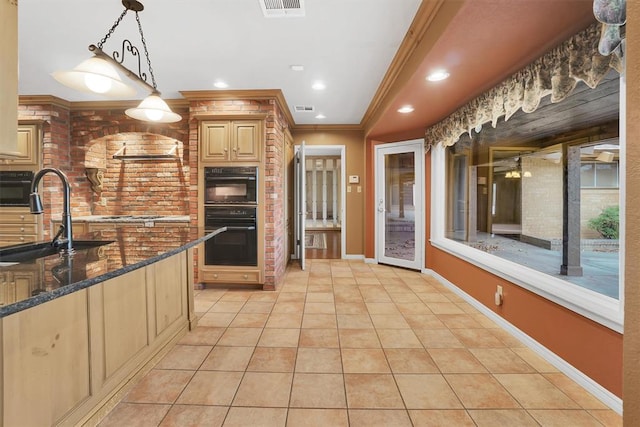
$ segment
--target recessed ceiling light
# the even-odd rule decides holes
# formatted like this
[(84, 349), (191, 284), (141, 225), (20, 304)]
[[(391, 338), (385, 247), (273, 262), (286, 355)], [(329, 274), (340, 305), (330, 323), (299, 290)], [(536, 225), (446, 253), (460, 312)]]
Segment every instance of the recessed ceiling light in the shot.
[(304, 71), (304, 66), (302, 65), (291, 65), (290, 68), (293, 71)]
[(436, 70), (427, 76), (427, 80), (434, 82), (443, 80), (449, 77), (451, 75), (445, 70)]
[(326, 85), (322, 82), (321, 81), (317, 81), (313, 83), (312, 88), (315, 90), (322, 90), (326, 89)]
[(403, 106), (397, 110), (400, 113), (406, 114), (414, 111), (414, 107), (413, 107), (410, 105), (405, 105)]
[(229, 85), (225, 82), (221, 80), (216, 80), (218, 81), (214, 82), (214, 87), (221, 89), (227, 88)]
[(322, 114), (319, 114), (314, 117), (317, 119), (325, 119), (326, 117), (326, 116)]

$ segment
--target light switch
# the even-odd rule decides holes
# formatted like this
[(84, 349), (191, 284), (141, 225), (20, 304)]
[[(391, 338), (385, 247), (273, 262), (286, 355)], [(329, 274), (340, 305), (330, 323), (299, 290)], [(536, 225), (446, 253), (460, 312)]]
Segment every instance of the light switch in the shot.
[(347, 192), (350, 193), (351, 193), (352, 190), (350, 185), (348, 186), (347, 187)]
[(357, 192), (360, 193), (362, 192), (362, 188), (361, 186), (357, 186)]

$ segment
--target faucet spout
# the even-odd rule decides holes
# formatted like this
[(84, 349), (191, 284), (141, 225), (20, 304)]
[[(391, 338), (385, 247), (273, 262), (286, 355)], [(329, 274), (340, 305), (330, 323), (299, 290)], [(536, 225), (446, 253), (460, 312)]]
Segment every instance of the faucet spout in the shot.
[(60, 239), (60, 232), (54, 239), (53, 244), (61, 247), (62, 252), (70, 255), (74, 253), (70, 201), (70, 195), (71, 189), (68, 178), (63, 172), (58, 169), (52, 168), (43, 168), (34, 175), (31, 185), (30, 204), (30, 212), (33, 214), (39, 214), (43, 213), (42, 203), (38, 191), (38, 186), (41, 179), (48, 173), (52, 173), (58, 176), (62, 183), (64, 188), (63, 195), (63, 210), (61, 232), (65, 235)]

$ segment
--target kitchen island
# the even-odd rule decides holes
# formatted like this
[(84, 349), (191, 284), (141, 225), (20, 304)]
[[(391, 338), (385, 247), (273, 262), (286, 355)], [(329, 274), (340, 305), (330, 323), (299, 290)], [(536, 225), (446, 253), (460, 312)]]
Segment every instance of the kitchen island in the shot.
[(79, 248), (82, 242), (94, 242), (85, 249), (79, 249), (71, 258), (56, 254), (32, 260), (5, 262), (0, 256), (0, 271), (2, 302), (0, 309), (0, 372), (4, 385), (0, 391), (1, 424), (26, 426), (67, 425), (90, 424), (109, 409), (110, 402), (126, 389), (127, 383), (158, 358), (196, 322), (193, 306), (193, 248), (225, 229), (208, 233), (188, 227), (175, 227), (168, 225), (150, 228), (138, 225), (123, 225), (74, 236)]

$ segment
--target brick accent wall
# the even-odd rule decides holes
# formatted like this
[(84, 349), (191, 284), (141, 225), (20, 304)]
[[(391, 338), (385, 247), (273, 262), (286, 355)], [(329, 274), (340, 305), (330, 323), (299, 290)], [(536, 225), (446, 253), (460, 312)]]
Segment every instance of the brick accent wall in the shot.
[[(128, 118), (121, 108), (110, 110), (75, 110), (71, 112), (70, 132), (72, 168), (77, 176), (82, 177), (79, 194), (75, 195), (86, 214), (103, 215), (137, 214), (172, 215), (188, 215), (190, 211), (188, 193), (190, 172), (188, 159), (189, 151), (184, 149), (182, 141), (187, 139), (189, 122), (185, 119), (177, 123), (153, 125)], [(112, 158), (126, 144), (126, 155), (147, 154), (165, 154), (177, 143), (178, 160), (122, 160)], [(90, 167), (104, 169), (103, 189), (101, 193), (92, 192), (89, 181), (85, 178), (85, 169)], [(184, 116), (186, 112), (177, 110)]]

